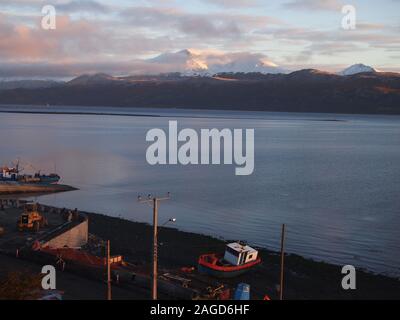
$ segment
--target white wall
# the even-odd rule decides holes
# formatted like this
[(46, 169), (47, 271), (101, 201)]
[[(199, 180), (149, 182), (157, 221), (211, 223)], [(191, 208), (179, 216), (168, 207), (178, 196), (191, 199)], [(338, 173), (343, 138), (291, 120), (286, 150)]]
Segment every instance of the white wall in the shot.
[(232, 254), (227, 251), (225, 251), (224, 260), (225, 260), (233, 265), (238, 265), (240, 256), (238, 257)]
[(87, 244), (88, 240), (88, 220), (85, 221), (71, 229), (56, 237), (52, 239), (43, 245), (45, 247), (47, 246), (51, 248), (59, 248), (68, 247), (72, 248), (81, 247), (86, 244)]

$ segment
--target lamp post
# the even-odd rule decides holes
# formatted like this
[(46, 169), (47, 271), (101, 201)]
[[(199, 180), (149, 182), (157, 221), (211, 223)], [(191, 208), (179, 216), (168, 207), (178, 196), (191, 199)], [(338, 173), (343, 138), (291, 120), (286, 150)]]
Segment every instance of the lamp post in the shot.
[(110, 242), (111, 241), (107, 240), (107, 300), (111, 300), (112, 299), (111, 284), (111, 271), (110, 254)]
[(282, 225), (281, 242), (281, 260), (280, 280), (280, 287), (279, 294), (280, 300), (283, 300), (284, 284), (284, 255), (285, 255), (284, 251), (285, 233), (285, 224)]

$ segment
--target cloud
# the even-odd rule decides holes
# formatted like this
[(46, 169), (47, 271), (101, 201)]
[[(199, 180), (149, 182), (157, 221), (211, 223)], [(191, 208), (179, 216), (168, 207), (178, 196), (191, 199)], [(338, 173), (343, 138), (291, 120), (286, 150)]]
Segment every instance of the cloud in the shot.
[(264, 27), (270, 24), (277, 24), (281, 22), (277, 19), (266, 16), (220, 13), (191, 13), (175, 8), (145, 7), (132, 7), (123, 11), (120, 16), (130, 25), (142, 28), (148, 28), (164, 30), (167, 28), (172, 31), (177, 31), (186, 35), (206, 39), (213, 39), (217, 38), (228, 39), (236, 39), (243, 36), (257, 28)]
[(37, 8), (39, 4), (40, 6), (48, 5), (52, 5), (58, 8), (62, 8), (74, 10), (80, 8), (83, 10), (94, 10), (98, 9), (103, 10), (100, 8), (105, 8), (106, 6), (100, 2), (95, 0), (51, 0), (53, 1), (45, 0), (1, 0), (2, 4), (4, 5), (17, 7), (22, 6), (29, 7), (33, 7)]
[(57, 15), (57, 30), (43, 30), (40, 26), (40, 17), (35, 17), (33, 25), (21, 24), (10, 16), (0, 15), (0, 61), (5, 62), (19, 61), (24, 62), (45, 62), (49, 63), (59, 61), (65, 62), (76, 61), (83, 61), (126, 60), (131, 60), (138, 55), (170, 49), (173, 43), (170, 38), (163, 35), (148, 36), (139, 30), (132, 30), (126, 34), (121, 34), (118, 29), (109, 28), (101, 21), (92, 21), (84, 19), (73, 19), (66, 15)]
[(67, 16), (58, 15), (57, 20), (57, 26), (56, 30), (44, 30), (39, 27), (40, 23), (39, 17), (35, 26), (30, 26), (22, 24), (15, 24), (3, 16), (0, 16), (0, 59), (5, 60), (20, 60), (18, 59), (37, 61), (43, 59), (52, 59), (70, 57), (83, 54), (87, 55), (98, 52), (99, 48), (103, 46), (103, 42), (108, 36), (104, 33), (100, 32), (96, 25), (84, 20), (72, 20)]
[(341, 29), (330, 29), (326, 30), (294, 27), (276, 27), (258, 31), (261, 33), (272, 36), (275, 40), (282, 41), (288, 41), (293, 44), (296, 44), (303, 47), (303, 50), (313, 50), (313, 55), (324, 54), (329, 50), (333, 53), (354, 52), (361, 49), (372, 48), (384, 48), (388, 50), (399, 47), (398, 42), (398, 37), (395, 28), (382, 26), (378, 24), (360, 23), (355, 30), (350, 31)]
[(2, 0), (2, 5), (7, 5), (17, 6), (15, 5), (22, 6), (31, 6), (39, 4), (44, 4), (46, 0), (17, 0), (19, 1), (11, 0)]
[(350, 52), (354, 53), (358, 51), (362, 51), (364, 49), (363, 48), (356, 44), (349, 42), (343, 42), (345, 43), (337, 42), (325, 42), (319, 43), (315, 42), (308, 46), (306, 51), (307, 51), (313, 54), (311, 55), (319, 54), (317, 55), (322, 55), (333, 56), (342, 53), (346, 53)]
[(56, 6), (56, 9), (65, 12), (70, 12), (68, 13), (77, 12), (81, 12), (86, 11), (92, 13), (106, 13), (110, 12), (111, 9), (109, 7), (102, 4), (96, 1), (90, 0), (75, 0), (60, 4)]
[(388, 27), (383, 24), (371, 23), (366, 23), (358, 22), (356, 26), (357, 29), (362, 30), (382, 30), (387, 28)]
[(83, 74), (97, 73), (100, 72), (115, 75), (155, 74), (175, 72), (188, 72), (204, 70), (213, 73), (222, 72), (230, 70), (239, 72), (244, 70), (258, 72), (279, 72), (283, 71), (264, 54), (247, 52), (224, 52), (212, 49), (208, 50), (187, 49), (176, 52), (169, 52), (161, 54), (154, 58), (148, 59), (131, 59), (124, 61), (103, 60), (91, 61), (61, 61), (57, 62), (35, 61), (25, 61), (0, 63), (0, 73), (3, 78), (71, 78)]
[(214, 5), (219, 6), (226, 8), (238, 7), (242, 8), (243, 7), (253, 7), (261, 4), (259, 0), (200, 0), (203, 2)]
[(215, 50), (207, 50), (188, 49), (175, 52), (167, 52), (147, 61), (151, 63), (151, 67), (158, 66), (164, 70), (163, 72), (192, 72), (190, 71), (215, 73), (231, 71), (234, 72), (263, 72), (267, 71), (271, 72), (275, 72), (279, 71), (276, 64), (271, 61), (265, 54), (246, 52), (223, 52)]
[(290, 9), (310, 10), (312, 11), (316, 10), (327, 11), (338, 11), (340, 12), (342, 5), (338, 0), (292, 0), (292, 1), (285, 3), (284, 2), (284, 7)]
[[(156, 72), (158, 67), (161, 72), (173, 71), (170, 64), (155, 66), (145, 60), (162, 52), (175, 52), (182, 48), (197, 48), (207, 52), (207, 64), (212, 60), (229, 63), (230, 52), (264, 53), (278, 62), (315, 61), (329, 61), (329, 55), (338, 54), (334, 61), (343, 61), (361, 50), (372, 59), (376, 56), (390, 64), (396, 63), (389, 57), (397, 56), (400, 51), (398, 40), (399, 27), (397, 22), (389, 17), (358, 22), (356, 30), (346, 31), (339, 28), (341, 19), (340, 0), (315, 1), (311, 0), (282, 0), (273, 9), (274, 16), (268, 16), (266, 11), (258, 10), (268, 2), (259, 0), (189, 0), (184, 2), (173, 0), (148, 0), (126, 1), (86, 0), (0, 0), (3, 9), (0, 15), (0, 63), (3, 69), (7, 65), (21, 74), (25, 71), (19, 65), (42, 74), (68, 75), (93, 71), (116, 73)], [(57, 10), (57, 30), (49, 31), (40, 29), (41, 7), (46, 4), (54, 4)], [(297, 20), (296, 13), (291, 10), (318, 10), (319, 19), (304, 21)], [(320, 22), (333, 10), (337, 10), (338, 22), (329, 30), (329, 19), (324, 23), (325, 29), (321, 29)], [(363, 18), (371, 15), (372, 6), (365, 5)]]

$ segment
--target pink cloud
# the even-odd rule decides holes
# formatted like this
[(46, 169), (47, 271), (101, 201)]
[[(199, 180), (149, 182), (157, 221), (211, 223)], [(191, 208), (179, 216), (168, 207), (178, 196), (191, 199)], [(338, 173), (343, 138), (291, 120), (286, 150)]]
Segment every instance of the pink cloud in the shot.
[(337, 0), (292, 0), (292, 1), (285, 3), (284, 6), (288, 8), (295, 9), (313, 10), (334, 11), (339, 11), (342, 6), (342, 4)]

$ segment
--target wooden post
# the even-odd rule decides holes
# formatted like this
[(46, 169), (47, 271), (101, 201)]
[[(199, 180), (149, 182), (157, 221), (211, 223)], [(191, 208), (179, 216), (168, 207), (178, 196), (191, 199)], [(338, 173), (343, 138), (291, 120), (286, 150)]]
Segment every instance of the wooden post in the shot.
[(148, 195), (148, 198), (143, 200), (139, 194), (138, 201), (144, 203), (153, 203), (153, 235), (152, 256), (153, 271), (152, 274), (152, 299), (156, 301), (158, 297), (157, 292), (158, 268), (158, 205), (159, 201), (168, 200), (170, 199), (170, 194), (168, 191), (168, 196), (163, 198), (151, 197), (151, 195)]
[(153, 265), (152, 286), (152, 298), (153, 300), (157, 300), (157, 290), (158, 268), (158, 216), (158, 202), (156, 198), (154, 198), (153, 201)]
[(284, 250), (285, 232), (285, 224), (282, 225), (281, 244), (281, 261), (280, 280), (280, 289), (279, 287), (280, 300), (283, 300), (283, 296), (284, 280)]
[(107, 300), (112, 300), (111, 283), (111, 271), (110, 254), (110, 242), (108, 239), (107, 244)]

